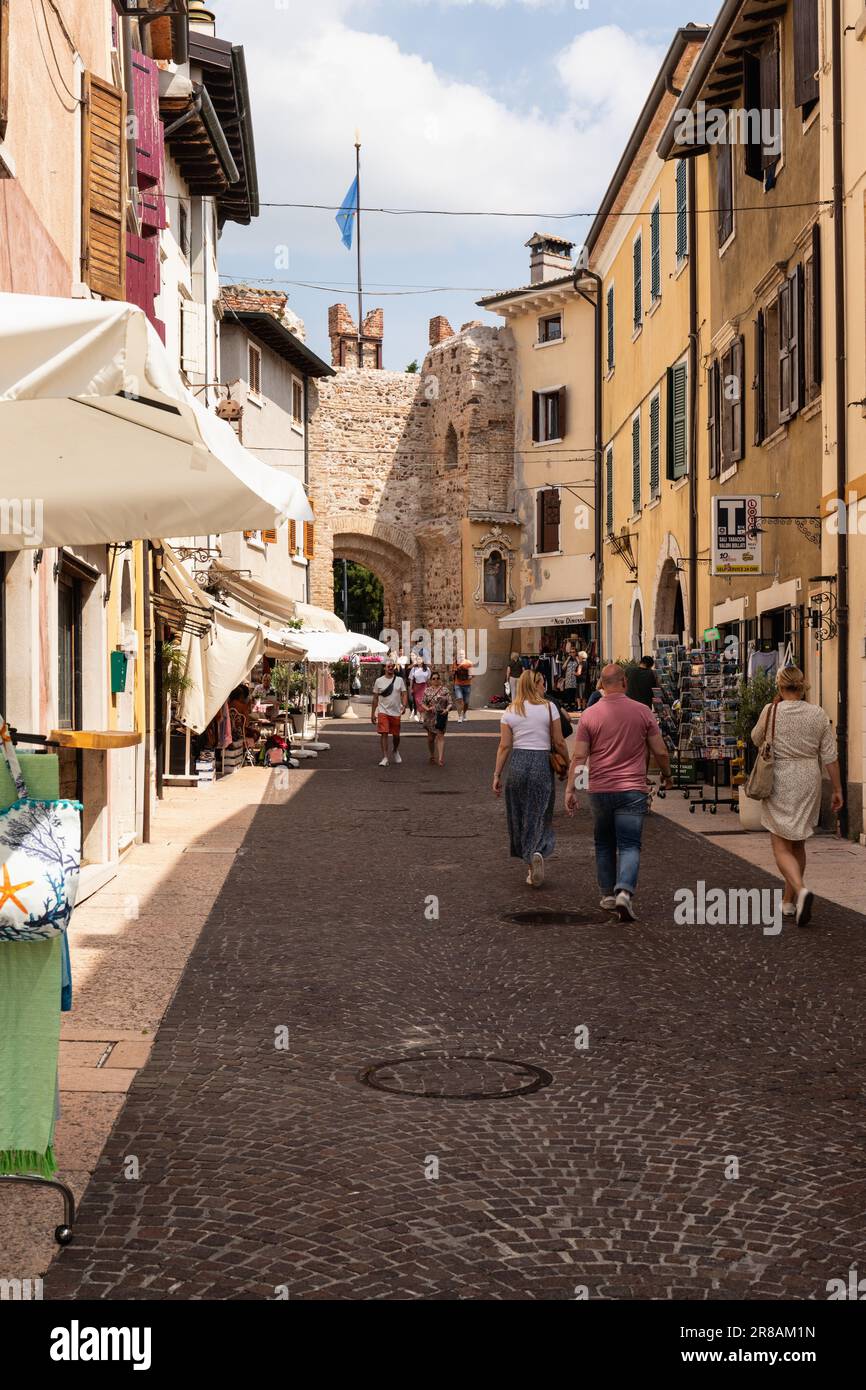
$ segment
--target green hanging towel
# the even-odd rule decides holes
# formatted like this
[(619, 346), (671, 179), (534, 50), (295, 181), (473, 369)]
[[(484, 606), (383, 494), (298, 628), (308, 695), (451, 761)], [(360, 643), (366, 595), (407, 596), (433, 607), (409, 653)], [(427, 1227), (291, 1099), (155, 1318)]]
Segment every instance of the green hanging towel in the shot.
[[(63, 938), (59, 936), (43, 942), (0, 942), (0, 1174), (33, 1173), (51, 1177), (57, 1168), (53, 1148), (57, 1087)], [(19, 761), (31, 796), (55, 800), (59, 795), (59, 769), (56, 755), (21, 755)], [(4, 761), (0, 760), (0, 810), (13, 803), (17, 795)]]

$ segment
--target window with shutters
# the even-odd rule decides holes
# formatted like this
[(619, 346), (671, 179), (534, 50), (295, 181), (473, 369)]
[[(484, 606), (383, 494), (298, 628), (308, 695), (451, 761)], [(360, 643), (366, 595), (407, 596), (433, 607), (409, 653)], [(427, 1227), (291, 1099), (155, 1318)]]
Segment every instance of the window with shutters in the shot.
[(636, 414), (632, 420), (632, 514), (636, 516), (641, 510), (641, 424), (640, 415)]
[(661, 404), (660, 395), (657, 391), (650, 399), (649, 406), (649, 479), (650, 501), (660, 498), (660, 418)]
[(609, 447), (606, 454), (605, 465), (605, 524), (607, 534), (612, 534), (614, 523), (614, 498), (613, 494), (614, 478), (614, 466), (613, 449)]
[(261, 397), (262, 381), (262, 356), (261, 351), (253, 342), (248, 342), (248, 382), (250, 395)]
[(780, 288), (778, 297), (778, 416), (780, 424), (788, 421), (798, 413), (803, 402), (804, 384), (802, 341), (802, 328), (804, 305), (804, 282), (803, 267), (799, 264)]
[(678, 266), (682, 264), (687, 257), (689, 252), (688, 239), (688, 190), (687, 163), (685, 159), (679, 159), (676, 166), (676, 257)]
[(9, 0), (0, 0), (0, 141), (4, 140), (7, 131), (9, 108)]
[(180, 332), (181, 368), (188, 378), (203, 372), (203, 320), (204, 306), (194, 301), (181, 298), (180, 305)]
[(84, 77), (84, 97), (82, 109), (82, 279), (94, 293), (113, 300), (124, 300), (126, 286), (126, 232), (127, 164), (125, 129), (126, 93), (88, 72)]
[(668, 425), (666, 475), (672, 482), (687, 475), (689, 462), (688, 427), (688, 361), (682, 361), (669, 369), (667, 376), (667, 403)]
[(744, 457), (745, 449), (744, 426), (744, 339), (737, 337), (722, 356), (716, 390), (716, 421), (718, 442), (716, 452), (718, 470), (723, 473)]
[(565, 408), (566, 391), (564, 387), (557, 387), (546, 391), (534, 392), (532, 397), (533, 413), (533, 429), (532, 438), (534, 443), (544, 443), (558, 441), (564, 437), (566, 431)]
[(303, 522), (303, 556), (308, 560), (313, 560), (315, 551), (315, 524), (312, 522)]
[(297, 551), (297, 523), (293, 520), (289, 520), (287, 528), (288, 551), (290, 555), (294, 556)]
[(817, 75), (820, 62), (819, 53), (819, 0), (794, 0), (793, 18), (794, 74), (794, 104), (800, 109), (803, 120), (807, 119), (816, 106), (819, 96), (819, 80)]
[(293, 378), (292, 383), (292, 417), (293, 425), (298, 428), (302, 428), (304, 423), (303, 394), (303, 387), (301, 382)]
[(720, 250), (725, 247), (734, 234), (734, 175), (732, 134), (729, 123), (726, 140), (717, 147), (717, 225), (718, 243)]
[(536, 495), (536, 554), (558, 553), (560, 549), (560, 527), (561, 505), (559, 489), (555, 488), (539, 489)]
[(615, 295), (614, 286), (610, 285), (607, 292), (607, 305), (606, 309), (607, 319), (607, 371), (612, 373), (615, 363)]
[(261, 539), (264, 544), (277, 544), (277, 529), (265, 529), (261, 531)]
[(638, 234), (633, 245), (633, 324), (635, 331), (641, 327), (643, 316), (642, 285), (642, 235)]
[(757, 403), (756, 442), (761, 443), (773, 435), (780, 425), (780, 302), (778, 297), (758, 313), (756, 335), (756, 370), (759, 386)]
[(766, 191), (775, 185), (775, 171), (782, 152), (782, 136), (780, 38), (778, 27), (774, 26), (773, 32), (760, 47), (743, 55), (743, 85), (745, 105), (749, 115), (745, 162), (745, 171), (748, 176), (763, 182)]
[(189, 212), (185, 201), (181, 199), (178, 204), (178, 244), (182, 255), (188, 262), (190, 254), (190, 239)]
[(654, 305), (661, 297), (662, 290), (661, 273), (661, 216), (660, 201), (656, 200), (651, 212), (650, 223), (651, 247), (651, 300)]

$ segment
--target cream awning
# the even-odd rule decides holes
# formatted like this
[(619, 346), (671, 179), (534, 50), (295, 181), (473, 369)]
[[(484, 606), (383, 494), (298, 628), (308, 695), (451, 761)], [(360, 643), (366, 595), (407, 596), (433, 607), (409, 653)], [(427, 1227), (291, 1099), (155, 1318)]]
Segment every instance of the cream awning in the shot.
[(589, 599), (574, 600), (532, 604), (499, 618), (499, 628), (504, 629), (539, 628), (550, 626), (566, 626), (570, 623), (579, 624), (592, 623), (596, 621), (596, 610), (591, 605)]
[(287, 518), (311, 521), (313, 514), (301, 485), (292, 477), (265, 464), (242, 447), (231, 427), (204, 408), (186, 388), (159, 338), (141, 310), (129, 304), (0, 293), (0, 497), (7, 499), (6, 516), (0, 517), (0, 551), (275, 527)]

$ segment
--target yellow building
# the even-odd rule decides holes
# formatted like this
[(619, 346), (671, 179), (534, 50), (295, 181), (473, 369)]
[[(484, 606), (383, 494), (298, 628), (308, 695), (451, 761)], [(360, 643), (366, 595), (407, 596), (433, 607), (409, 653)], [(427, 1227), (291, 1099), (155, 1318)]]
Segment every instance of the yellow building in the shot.
[(698, 324), (704, 260), (696, 241), (707, 233), (695, 210), (707, 204), (707, 174), (693, 159), (664, 163), (655, 149), (677, 102), (673, 92), (683, 87), (708, 35), (706, 27), (686, 26), (677, 32), (591, 227), (586, 247), (590, 265), (600, 278), (603, 309), (602, 466), (603, 546), (601, 584), (601, 649), (605, 660), (638, 657), (658, 635), (699, 636), (697, 505), (699, 418), (699, 364), (694, 325)]
[[(832, 0), (822, 0), (818, 8), (818, 73), (820, 110), (823, 339), (823, 437), (822, 512), (825, 517), (819, 571), (824, 578), (810, 585), (811, 639), (821, 658), (821, 690), (825, 710), (841, 729), (840, 746), (847, 759), (848, 833), (864, 843), (863, 790), (866, 778), (866, 424), (866, 14), (863, 0), (841, 0), (838, 27), (834, 32)], [(837, 219), (833, 202), (836, 175), (843, 200), (839, 222), (841, 247), (834, 242)], [(835, 78), (841, 89), (839, 137), (834, 150)], [(837, 305), (836, 284), (843, 290)]]
[(569, 638), (588, 652), (596, 638), (594, 595), (594, 384), (591, 366), (594, 348), (594, 307), (588, 295), (593, 289), (591, 282), (576, 284), (571, 242), (538, 232), (530, 238), (530, 284), (480, 300), (480, 306), (503, 317), (512, 332), (514, 343), (515, 512), (520, 526), (515, 611), (498, 619), (500, 628), (513, 633), (513, 648), (528, 655), (556, 647)]

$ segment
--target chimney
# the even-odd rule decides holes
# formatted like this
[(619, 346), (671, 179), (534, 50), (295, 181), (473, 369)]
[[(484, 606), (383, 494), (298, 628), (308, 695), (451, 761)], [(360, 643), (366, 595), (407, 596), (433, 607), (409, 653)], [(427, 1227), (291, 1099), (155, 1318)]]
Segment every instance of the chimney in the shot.
[(188, 12), (190, 28), (211, 35), (215, 35), (215, 16), (212, 10), (208, 8), (202, 0), (189, 0)]
[(434, 347), (445, 341), (454, 335), (454, 331), (446, 317), (440, 315), (431, 319), (429, 325), (429, 346)]
[(331, 343), (331, 358), (333, 367), (378, 369), (382, 368), (383, 310), (379, 308), (371, 310), (365, 315), (362, 328), (360, 364), (358, 357), (358, 332), (356, 323), (345, 304), (338, 304), (330, 307), (328, 313), (328, 330)]
[(531, 249), (530, 264), (530, 280), (533, 285), (571, 273), (574, 268), (572, 261), (573, 242), (549, 234), (535, 233), (525, 245)]

